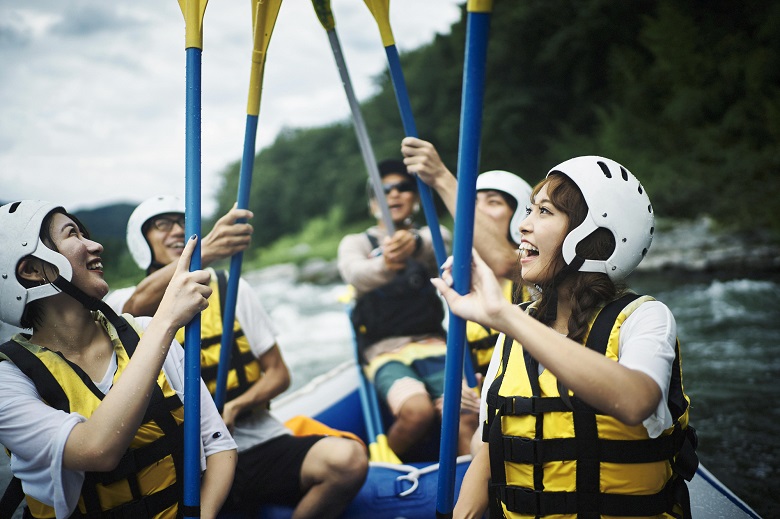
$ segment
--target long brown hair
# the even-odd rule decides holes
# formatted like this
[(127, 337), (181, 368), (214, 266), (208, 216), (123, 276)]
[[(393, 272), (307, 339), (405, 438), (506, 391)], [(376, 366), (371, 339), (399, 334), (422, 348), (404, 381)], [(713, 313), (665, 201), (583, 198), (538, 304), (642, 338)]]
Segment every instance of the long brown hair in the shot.
[[(570, 295), (571, 315), (568, 322), (569, 338), (581, 343), (587, 334), (589, 321), (596, 310), (625, 290), (625, 286), (616, 284), (604, 273), (574, 272), (565, 277), (572, 280)], [(564, 237), (585, 220), (588, 212), (588, 206), (580, 190), (575, 183), (563, 174), (553, 173), (534, 187), (532, 194), (532, 199), (536, 197), (540, 190), (546, 185), (549, 199), (556, 208), (568, 217), (568, 224)], [(615, 240), (613, 234), (607, 229), (599, 228), (579, 243), (576, 248), (576, 254), (582, 258), (602, 260), (607, 259), (615, 249)], [(550, 271), (549, 281), (540, 286), (541, 292), (535, 316), (542, 322), (549, 325), (553, 323), (546, 321), (548, 315), (548, 306), (557, 305), (558, 297), (550, 297), (551, 291), (560, 291), (557, 285), (562, 280), (555, 278), (566, 265), (561, 248), (556, 257), (549, 266)]]

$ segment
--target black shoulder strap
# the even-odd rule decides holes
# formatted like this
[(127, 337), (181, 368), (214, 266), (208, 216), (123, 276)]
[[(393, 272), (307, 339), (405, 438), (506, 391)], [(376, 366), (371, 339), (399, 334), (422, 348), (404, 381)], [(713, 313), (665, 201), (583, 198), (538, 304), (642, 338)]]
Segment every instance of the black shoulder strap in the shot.
[(599, 313), (594, 322), (589, 333), (586, 345), (589, 349), (593, 350), (603, 355), (606, 354), (609, 336), (617, 318), (625, 307), (632, 302), (641, 296), (635, 293), (627, 293), (621, 297), (605, 305)]
[(15, 341), (9, 341), (0, 346), (0, 351), (4, 354), (32, 381), (42, 398), (53, 408), (69, 413), (70, 409), (69, 400), (63, 389), (54, 376), (38, 357)]
[(378, 239), (367, 231), (366, 230), (365, 234), (371, 244), (372, 250), (377, 248), (379, 245)]
[(0, 501), (0, 519), (11, 519), (17, 508), (24, 498), (24, 493), (22, 489), (21, 480), (14, 476), (11, 479)]
[(219, 295), (220, 307), (220, 315), (224, 317), (225, 306), (226, 302), (227, 282), (227, 273), (223, 270), (217, 270), (216, 273), (217, 278)]

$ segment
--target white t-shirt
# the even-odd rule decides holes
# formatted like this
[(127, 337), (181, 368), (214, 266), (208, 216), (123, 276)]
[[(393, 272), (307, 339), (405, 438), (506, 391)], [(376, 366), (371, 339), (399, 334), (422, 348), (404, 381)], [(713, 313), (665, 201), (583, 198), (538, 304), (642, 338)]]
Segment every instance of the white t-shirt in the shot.
[[(276, 329), (253, 289), (244, 279), (240, 278), (237, 292), (235, 316), (244, 332), (252, 351), (256, 358), (260, 357), (271, 349), (276, 343)], [(264, 408), (255, 408), (252, 412), (242, 417), (234, 423), (233, 437), (237, 444), (239, 452), (291, 432)], [(117, 312), (121, 312), (126, 302), (132, 295), (136, 287), (129, 287), (113, 291), (105, 298), (105, 302)]]
[[(43, 402), (36, 389), (34, 383), (11, 362), (0, 362), (0, 429), (0, 442), (12, 452), (10, 466), (14, 474), (20, 479), (25, 493), (44, 503), (54, 507), (57, 519), (68, 517), (76, 507), (84, 479), (84, 472), (63, 468), (63, 457), (65, 444), (73, 428), (79, 423), (86, 421), (85, 417), (76, 412), (68, 413), (55, 409)], [(206, 470), (205, 457), (221, 451), (235, 449), (236, 445), (216, 409), (205, 385), (201, 381), (201, 469)], [(177, 342), (173, 341), (163, 365), (163, 371), (170, 384), (183, 402), (184, 398), (183, 369), (184, 363), (184, 351)], [(106, 394), (110, 388), (116, 368), (116, 354), (114, 353), (102, 381), (94, 381), (97, 387)], [(134, 320), (139, 328), (145, 330), (152, 318), (142, 317)]]
[[(654, 413), (642, 422), (651, 438), (657, 437), (666, 429), (672, 425), (672, 416), (667, 404), (668, 393), (674, 359), (677, 335), (675, 318), (667, 306), (658, 301), (649, 301), (640, 305), (624, 322), (620, 329), (618, 362), (625, 367), (639, 371), (648, 375), (657, 383), (663, 394)], [(485, 383), (481, 394), (480, 415), (480, 431), (486, 419), (487, 409), (486, 400), (489, 386), (495, 378), (501, 362), (501, 357), (505, 334), (501, 334), (497, 340), (485, 378)]]

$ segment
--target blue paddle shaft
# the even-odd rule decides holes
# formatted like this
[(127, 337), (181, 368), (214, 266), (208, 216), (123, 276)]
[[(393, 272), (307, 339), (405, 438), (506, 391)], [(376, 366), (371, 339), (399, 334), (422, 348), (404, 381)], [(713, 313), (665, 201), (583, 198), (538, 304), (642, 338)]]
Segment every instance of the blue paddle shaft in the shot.
[[(227, 379), (231, 360), (232, 345), (234, 340), (233, 325), (235, 318), (237, 295), (243, 257), (243, 252), (238, 252), (232, 256), (231, 260), (223, 313), (221, 344), (215, 394), (215, 404), (221, 414), (223, 410), (226, 398)], [(258, 116), (247, 114), (244, 143), (237, 198), (237, 209), (248, 209), (249, 195), (253, 172)], [(243, 223), (245, 219), (240, 219), (236, 223)]]
[[(405, 133), (407, 136), (418, 137), (416, 126), (412, 113), (411, 106), (397, 48), (394, 44), (385, 47), (391, 78)], [(418, 191), (426, 220), (431, 233), (432, 240), (436, 261), (440, 267), (446, 259), (446, 252), (431, 191), (429, 187), (417, 176)]]
[[(460, 294), (467, 294), (470, 288), (477, 173), (479, 161), (485, 77), (485, 67), (490, 17), (489, 13), (477, 13), (469, 12), (467, 18), (467, 31), (458, 155), (458, 184), (453, 249), (453, 288)], [(444, 401), (440, 450), (440, 465), (437, 496), (437, 516), (451, 516), (453, 508), (458, 435), (466, 324), (464, 320), (450, 312), (445, 371)]]
[[(184, 492), (183, 499), (184, 509), (191, 512), (200, 508), (200, 455), (201, 447), (200, 424), (200, 345), (201, 327), (200, 314), (196, 314), (185, 327), (184, 400)], [(202, 50), (195, 47), (186, 48), (186, 69), (185, 188), (185, 236), (201, 235), (201, 64)], [(193, 271), (201, 269), (201, 245), (199, 240), (192, 257), (189, 270)]]

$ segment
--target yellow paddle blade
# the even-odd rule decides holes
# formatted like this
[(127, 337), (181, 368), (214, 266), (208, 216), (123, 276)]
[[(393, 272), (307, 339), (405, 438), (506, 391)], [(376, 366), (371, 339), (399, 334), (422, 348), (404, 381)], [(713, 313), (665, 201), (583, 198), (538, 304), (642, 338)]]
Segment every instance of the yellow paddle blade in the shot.
[(267, 50), (279, 11), (282, 0), (252, 0), (253, 38), (252, 64), (250, 74), (249, 92), (247, 106), (247, 114), (257, 116), (259, 111), (264, 69)]
[(335, 29), (335, 21), (330, 6), (330, 0), (311, 0), (318, 19), (325, 30), (328, 31)]
[(386, 47), (395, 44), (394, 38), (390, 24), (389, 15), (389, 0), (364, 0), (376, 21), (379, 29), (383, 44)]
[(493, 6), (493, 0), (467, 0), (467, 12), (475, 12), (488, 13), (492, 12)]
[(178, 0), (179, 5), (185, 20), (185, 49), (190, 48), (197, 48), (202, 49), (203, 37), (203, 20), (208, 0)]
[(389, 447), (386, 436), (382, 434), (378, 435), (377, 434), (376, 443), (379, 452), (378, 454), (379, 458), (373, 461), (382, 461), (382, 462), (399, 464), (403, 463), (401, 461), (391, 448)]

